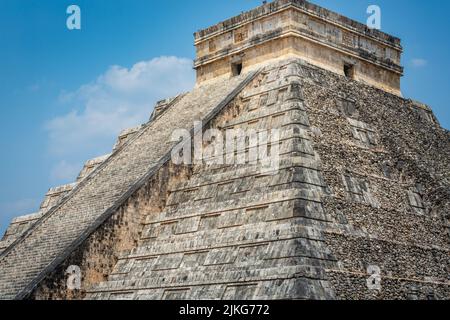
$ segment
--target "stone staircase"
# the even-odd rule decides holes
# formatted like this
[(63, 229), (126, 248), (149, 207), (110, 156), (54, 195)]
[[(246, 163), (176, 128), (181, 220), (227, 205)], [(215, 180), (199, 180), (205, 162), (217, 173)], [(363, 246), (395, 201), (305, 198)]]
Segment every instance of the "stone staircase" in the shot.
[(121, 146), (116, 149), (112, 155), (77, 185), (63, 201), (51, 209), (11, 245), (0, 254), (0, 299), (21, 298), (25, 296), (94, 230), (132, 193), (141, 185), (143, 181), (168, 159), (175, 142), (171, 142), (172, 131), (176, 129), (191, 129), (195, 120), (199, 120), (212, 115), (233, 97), (255, 76), (251, 73), (222, 82), (209, 83), (197, 88), (183, 97), (156, 119), (148, 123)]

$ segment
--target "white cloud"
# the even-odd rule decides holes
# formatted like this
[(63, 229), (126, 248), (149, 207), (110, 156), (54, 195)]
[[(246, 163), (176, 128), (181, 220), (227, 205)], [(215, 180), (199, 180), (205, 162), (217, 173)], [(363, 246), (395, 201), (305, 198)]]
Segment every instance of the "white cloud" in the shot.
[(66, 181), (70, 182), (75, 180), (82, 168), (78, 165), (69, 163), (65, 160), (63, 160), (53, 167), (51, 174), (51, 179), (55, 181)]
[(10, 202), (0, 203), (0, 240), (10, 223), (13, 218), (23, 215), (26, 215), (37, 212), (40, 204), (40, 199), (23, 198), (25, 199), (21, 199), (14, 201)]
[(27, 89), (28, 92), (34, 93), (39, 91), (41, 87), (41, 85), (37, 83), (34, 84), (27, 87)]
[(428, 61), (424, 59), (420, 58), (414, 58), (410, 60), (412, 61), (411, 62), (412, 66), (418, 68), (426, 66), (428, 63)]
[(12, 202), (4, 203), (0, 204), (0, 212), (6, 215), (26, 214), (33, 213), (33, 209), (34, 211), (39, 205), (39, 200), (28, 198), (24, 198), (26, 199), (20, 199), (16, 201)]
[(146, 61), (138, 62), (129, 69), (121, 66), (113, 66), (97, 78), (94, 82), (83, 85), (77, 90), (73, 92), (63, 92), (60, 96), (59, 102), (71, 111), (50, 120), (44, 125), (49, 137), (48, 146), (50, 153), (57, 164), (52, 173), (54, 179), (66, 178), (74, 175), (72, 169), (75, 165), (74, 159), (85, 160), (92, 156), (100, 155), (111, 150), (115, 140), (121, 130), (141, 124), (148, 120), (154, 105), (158, 100), (173, 96), (179, 93), (191, 90), (195, 83), (195, 74), (192, 68), (192, 61), (188, 59), (175, 57), (161, 57)]

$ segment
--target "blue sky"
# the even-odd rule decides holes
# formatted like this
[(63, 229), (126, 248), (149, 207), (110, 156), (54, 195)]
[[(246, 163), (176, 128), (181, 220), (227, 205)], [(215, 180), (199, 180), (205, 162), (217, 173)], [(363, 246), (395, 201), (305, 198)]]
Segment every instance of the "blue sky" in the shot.
[[(0, 151), (0, 234), (14, 216), (35, 212), (48, 188), (73, 181), (85, 160), (110, 152), (119, 131), (146, 121), (156, 100), (187, 90), (193, 85), (194, 77), (190, 62), (194, 57), (193, 32), (261, 4), (262, 1), (244, 0), (166, 0), (162, 1), (142, 0), (0, 0)], [(403, 63), (405, 70), (402, 86), (404, 96), (427, 103), (432, 107), (444, 128), (450, 128), (450, 114), (447, 109), (450, 96), (450, 44), (449, 1), (435, 0), (424, 1), (414, 0), (317, 0), (313, 2), (362, 22), (367, 19), (366, 8), (371, 4), (380, 5), (382, 12), (382, 30), (402, 38), (404, 48)], [(71, 3), (81, 6), (82, 31), (69, 31), (66, 27), (66, 9)]]

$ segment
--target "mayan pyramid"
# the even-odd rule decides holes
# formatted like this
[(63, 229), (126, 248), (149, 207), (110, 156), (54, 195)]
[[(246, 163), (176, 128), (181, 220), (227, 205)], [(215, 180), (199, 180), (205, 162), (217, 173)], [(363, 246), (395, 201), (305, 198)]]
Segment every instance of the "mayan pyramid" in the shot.
[[(111, 154), (88, 161), (74, 184), (50, 189), (39, 212), (13, 221), (0, 244), (0, 299), (450, 299), (450, 241), (450, 133), (441, 127), (428, 106), (402, 97), (400, 83), (403, 70), (400, 64), (402, 49), (399, 39), (302, 0), (277, 0), (195, 33), (197, 84), (192, 91), (158, 102), (147, 124), (122, 132)], [(225, 133), (230, 129), (279, 132), (278, 144), (269, 144), (279, 155), (278, 169), (268, 173), (259, 162), (216, 165), (210, 163), (176, 164), (171, 160), (179, 142), (171, 138), (175, 130), (184, 129), (196, 135), (210, 129)], [(80, 286), (73, 288), (67, 280), (78, 270)], [(246, 138), (243, 148), (235, 152), (246, 155), (252, 149)], [(195, 122), (203, 124), (195, 131)]]

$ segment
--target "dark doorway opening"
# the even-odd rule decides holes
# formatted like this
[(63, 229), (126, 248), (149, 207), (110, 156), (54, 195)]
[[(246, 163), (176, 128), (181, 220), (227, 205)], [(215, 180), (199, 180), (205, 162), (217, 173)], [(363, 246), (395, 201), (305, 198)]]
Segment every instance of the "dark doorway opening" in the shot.
[(344, 64), (344, 73), (347, 78), (354, 79), (354, 65), (350, 64)]
[(240, 63), (232, 63), (231, 67), (232, 69), (232, 74), (233, 76), (237, 76), (241, 74), (243, 66), (242, 68), (242, 62), (238, 62)]

